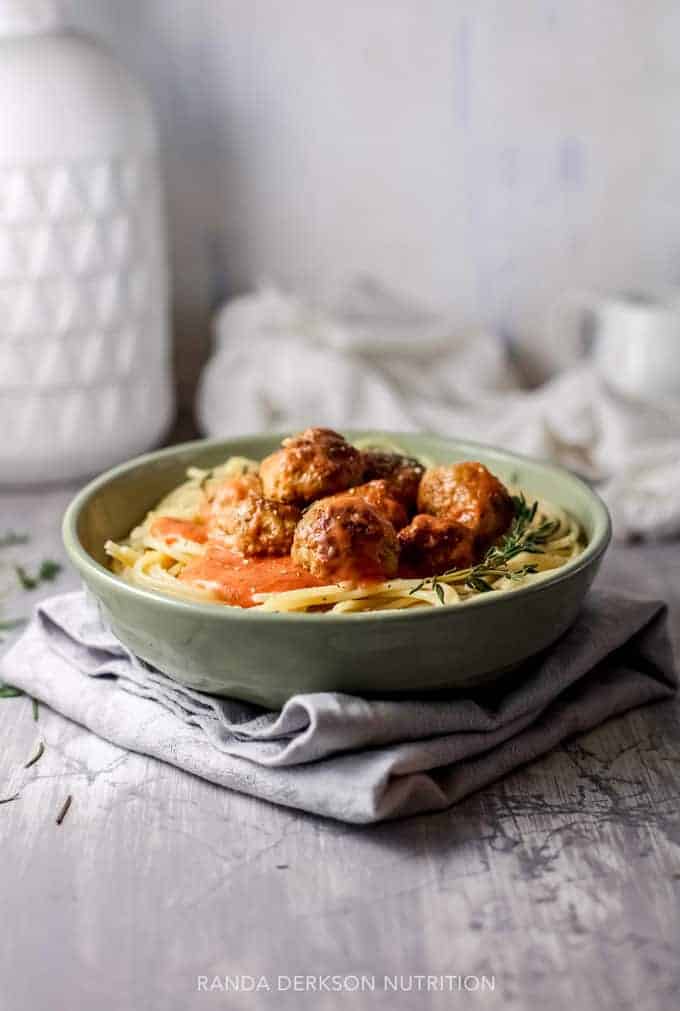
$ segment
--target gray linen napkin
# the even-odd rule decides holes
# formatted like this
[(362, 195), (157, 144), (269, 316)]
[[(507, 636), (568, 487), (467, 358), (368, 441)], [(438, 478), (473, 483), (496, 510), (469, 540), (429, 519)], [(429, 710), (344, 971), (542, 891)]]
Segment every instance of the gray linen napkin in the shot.
[(138, 660), (120, 644), (102, 621), (96, 604), (82, 591), (54, 596), (40, 604), (29, 627), (0, 662), (0, 677), (118, 746), (159, 758), (211, 781), (274, 802), (349, 822), (364, 823), (442, 809), (550, 749), (569, 736), (593, 728), (607, 718), (644, 703), (669, 697), (678, 687), (666, 625), (666, 607), (663, 603), (599, 592), (592, 592), (578, 621), (550, 652), (516, 672), (502, 690), (476, 697), (443, 699), (369, 700), (338, 693), (305, 694), (290, 699), (279, 713), (237, 701), (220, 699), (187, 689)]

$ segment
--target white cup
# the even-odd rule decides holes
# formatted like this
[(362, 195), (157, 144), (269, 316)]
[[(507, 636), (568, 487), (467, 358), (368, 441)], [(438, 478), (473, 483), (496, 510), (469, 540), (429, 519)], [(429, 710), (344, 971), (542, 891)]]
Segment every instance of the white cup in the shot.
[(553, 337), (564, 347), (583, 351), (586, 316), (592, 319), (592, 350), (597, 369), (608, 386), (624, 394), (644, 399), (680, 397), (680, 295), (661, 297), (632, 294), (605, 295), (592, 292), (579, 292), (566, 297), (553, 316)]

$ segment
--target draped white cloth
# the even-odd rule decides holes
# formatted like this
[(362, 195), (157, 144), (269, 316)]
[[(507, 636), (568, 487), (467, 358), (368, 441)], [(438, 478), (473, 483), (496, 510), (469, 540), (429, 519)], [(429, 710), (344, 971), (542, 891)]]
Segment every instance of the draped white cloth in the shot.
[(589, 359), (580, 359), (536, 390), (522, 389), (505, 348), (497, 338), (485, 332), (458, 333), (445, 316), (427, 312), (375, 284), (365, 282), (351, 288), (336, 304), (323, 307), (269, 287), (231, 301), (216, 315), (216, 349), (202, 376), (197, 406), (199, 422), (207, 434), (226, 436), (268, 430), (296, 430), (311, 424), (335, 427), (435, 431), (449, 436), (493, 443), (516, 451), (553, 459), (594, 480), (611, 509), (616, 536), (666, 537), (680, 533), (680, 400), (646, 402), (623, 396), (607, 386)]

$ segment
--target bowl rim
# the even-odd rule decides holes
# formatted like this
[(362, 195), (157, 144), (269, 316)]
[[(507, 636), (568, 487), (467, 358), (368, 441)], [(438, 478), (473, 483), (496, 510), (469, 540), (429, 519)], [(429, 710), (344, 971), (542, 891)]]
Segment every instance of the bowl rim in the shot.
[(525, 462), (549, 472), (561, 481), (565, 480), (584, 492), (593, 510), (593, 534), (582, 553), (539, 581), (509, 592), (482, 594), (465, 602), (430, 608), (340, 613), (267, 612), (225, 604), (207, 604), (176, 598), (132, 585), (124, 581), (94, 559), (81, 543), (77, 530), (80, 514), (91, 497), (108, 484), (127, 472), (166, 457), (225, 446), (231, 443), (258, 440), (279, 440), (290, 433), (270, 432), (194, 439), (138, 455), (105, 471), (87, 483), (74, 497), (65, 510), (62, 522), (62, 539), (70, 560), (82, 575), (87, 574), (101, 584), (130, 598), (148, 602), (172, 612), (214, 620), (261, 621), (323, 623), (346, 623), (348, 619), (365, 622), (414, 621), (461, 614), (471, 608), (507, 605), (571, 578), (599, 561), (610, 543), (612, 530), (610, 514), (600, 495), (575, 473), (551, 461), (480, 442), (450, 437), (433, 432), (343, 429), (347, 439), (387, 438), (396, 442), (401, 438), (430, 438), (453, 444), (472, 456), (479, 451), (504, 457), (509, 461)]

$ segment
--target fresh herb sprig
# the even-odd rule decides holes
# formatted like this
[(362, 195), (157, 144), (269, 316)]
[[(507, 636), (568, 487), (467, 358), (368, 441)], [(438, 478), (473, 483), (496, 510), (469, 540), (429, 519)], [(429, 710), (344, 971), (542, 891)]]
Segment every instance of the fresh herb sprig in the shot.
[(493, 581), (499, 578), (507, 578), (515, 581), (538, 571), (536, 565), (529, 563), (517, 569), (510, 568), (509, 563), (522, 553), (544, 554), (544, 545), (554, 534), (559, 526), (559, 520), (547, 520), (532, 528), (538, 508), (538, 502), (528, 503), (523, 495), (513, 496), (514, 515), (510, 528), (497, 544), (489, 548), (481, 562), (467, 569), (453, 569), (422, 581), (410, 591), (410, 596), (424, 589), (434, 591), (440, 604), (445, 603), (445, 592), (442, 584), (457, 583), (481, 593), (493, 591)]

